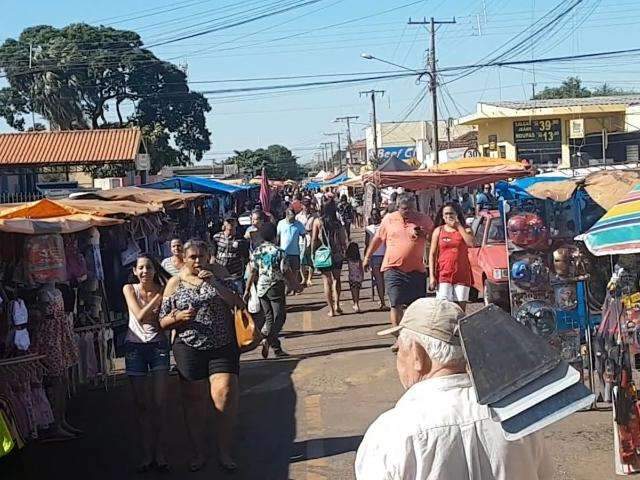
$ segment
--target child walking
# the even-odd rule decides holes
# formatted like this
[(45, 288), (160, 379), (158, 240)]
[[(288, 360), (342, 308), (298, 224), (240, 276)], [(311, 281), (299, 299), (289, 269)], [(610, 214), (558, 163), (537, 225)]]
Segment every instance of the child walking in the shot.
[(359, 303), (360, 295), (360, 291), (364, 276), (363, 266), (358, 245), (354, 242), (350, 242), (348, 246), (345, 254), (348, 264), (348, 278), (353, 301), (353, 308), (356, 313), (360, 313), (360, 307)]

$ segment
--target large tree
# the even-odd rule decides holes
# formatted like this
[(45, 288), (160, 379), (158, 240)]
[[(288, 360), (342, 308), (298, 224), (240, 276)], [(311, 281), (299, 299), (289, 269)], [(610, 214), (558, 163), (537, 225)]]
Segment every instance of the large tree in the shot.
[(547, 87), (532, 98), (535, 100), (550, 99), (573, 98), (591, 97), (633, 94), (637, 92), (610, 87), (606, 82), (592, 90), (584, 86), (580, 78), (576, 77), (568, 77), (559, 87)]
[(265, 149), (235, 151), (235, 155), (227, 159), (224, 163), (237, 165), (241, 173), (252, 177), (259, 174), (264, 166), (266, 169), (268, 177), (274, 179), (298, 179), (300, 175), (297, 159), (289, 149), (281, 145), (272, 145)]
[[(165, 165), (188, 165), (192, 160), (199, 160), (210, 147), (210, 133), (206, 126), (204, 114), (211, 109), (207, 99), (198, 93), (190, 91), (184, 72), (175, 65), (159, 59), (145, 47), (138, 33), (101, 26), (97, 27), (84, 24), (73, 24), (60, 29), (45, 25), (26, 28), (17, 39), (7, 39), (0, 47), (0, 67), (10, 86), (0, 89), (0, 114), (11, 127), (24, 131), (26, 125), (25, 118), (33, 112), (47, 120), (51, 129), (90, 129), (141, 126), (145, 143), (152, 156), (152, 173)], [(94, 171), (95, 174), (113, 174), (118, 172)]]

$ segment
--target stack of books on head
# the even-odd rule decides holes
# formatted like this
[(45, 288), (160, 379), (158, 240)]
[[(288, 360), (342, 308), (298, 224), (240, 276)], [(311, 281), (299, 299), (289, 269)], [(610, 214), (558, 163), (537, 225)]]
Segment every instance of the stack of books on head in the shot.
[(492, 304), (460, 321), (459, 328), (462, 344), (469, 367), (478, 402), (489, 407), (493, 420), (501, 423), (505, 436), (509, 440), (517, 440), (591, 405), (595, 398), (592, 392), (581, 383), (581, 374), (561, 358), (560, 353), (539, 336), (512, 318), (508, 313)]

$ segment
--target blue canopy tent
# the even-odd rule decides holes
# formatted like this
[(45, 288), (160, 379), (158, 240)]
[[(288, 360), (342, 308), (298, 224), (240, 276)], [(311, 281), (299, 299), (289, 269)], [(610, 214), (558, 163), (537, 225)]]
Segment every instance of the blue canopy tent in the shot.
[(525, 177), (514, 180), (510, 182), (504, 181), (500, 181), (496, 183), (496, 195), (506, 200), (533, 198), (528, 192), (527, 189), (536, 183), (545, 182), (565, 181), (568, 177), (551, 177), (536, 176), (532, 177)]
[(247, 192), (253, 189), (258, 189), (260, 185), (234, 185), (208, 178), (192, 176), (186, 176), (182, 177), (174, 177), (142, 186), (147, 188), (176, 190), (182, 192), (207, 193), (217, 195), (230, 195), (242, 192)]
[(337, 185), (349, 179), (347, 173), (343, 173), (329, 180), (325, 181), (311, 181), (306, 184), (306, 187), (310, 189), (320, 189), (324, 187)]

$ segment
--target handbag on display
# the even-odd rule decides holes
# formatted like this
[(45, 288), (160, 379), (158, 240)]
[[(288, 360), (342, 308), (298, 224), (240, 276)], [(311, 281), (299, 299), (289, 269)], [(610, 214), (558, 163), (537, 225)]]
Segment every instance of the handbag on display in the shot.
[(325, 244), (325, 239), (327, 235), (323, 225), (321, 232), (321, 241), (322, 245), (315, 251), (313, 258), (313, 264), (316, 269), (331, 269), (333, 265), (332, 255), (332, 251), (329, 245), (328, 238)]
[(262, 334), (256, 326), (252, 316), (247, 310), (241, 309), (235, 309), (234, 314), (234, 321), (237, 345), (242, 353), (254, 350), (258, 346), (262, 339)]

